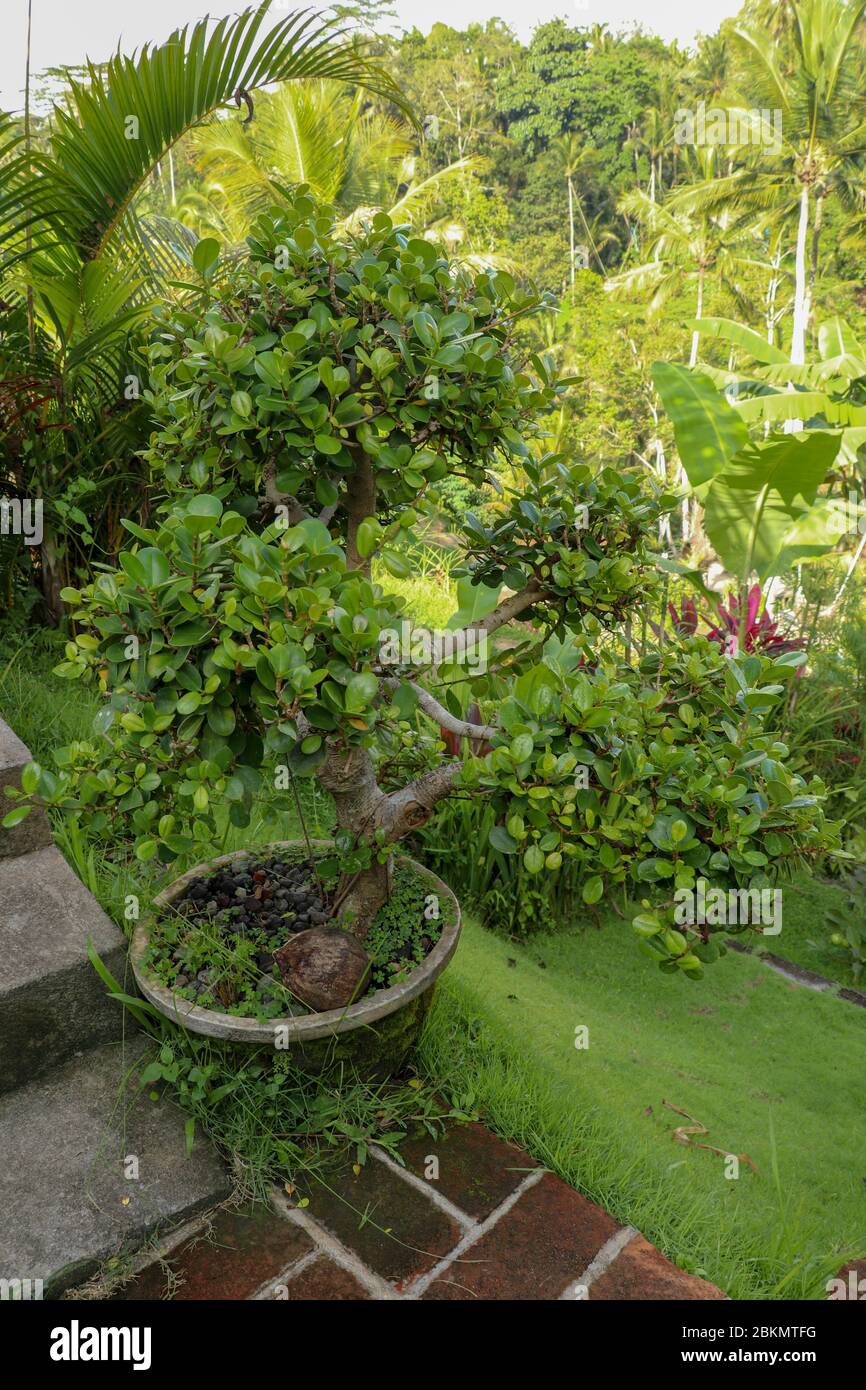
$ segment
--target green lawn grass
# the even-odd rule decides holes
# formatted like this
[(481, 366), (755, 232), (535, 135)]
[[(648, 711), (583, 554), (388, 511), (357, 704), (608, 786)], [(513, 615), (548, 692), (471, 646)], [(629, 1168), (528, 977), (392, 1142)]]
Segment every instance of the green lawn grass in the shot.
[[(565, 930), (518, 946), (468, 923), (458, 954), (440, 986), (423, 1046), (421, 1063), (463, 1110), (476, 1109), (495, 1129), (516, 1140), (623, 1221), (637, 1226), (678, 1263), (715, 1281), (734, 1297), (818, 1297), (844, 1257), (866, 1253), (866, 1158), (862, 1150), (862, 1091), (866, 1013), (845, 1002), (792, 985), (752, 958), (729, 954), (698, 983), (662, 975), (639, 953), (627, 923), (611, 918), (599, 928)], [(57, 655), (24, 652), (0, 666), (0, 709), (39, 759), (60, 743), (88, 736), (98, 695), (49, 674)], [(829, 947), (822, 917), (838, 888), (804, 880), (786, 889), (782, 935), (766, 940), (769, 950), (851, 984), (845, 962)], [(58, 821), (58, 841), (80, 874), (119, 923), (127, 892), (146, 899), (173, 871), (136, 863), (111, 844), (76, 845)], [(672, 1130), (687, 1121), (662, 1106), (664, 1099), (686, 1111), (710, 1130), (702, 1139), (718, 1148), (751, 1155), (758, 1172), (743, 1164), (737, 1181), (725, 1179), (723, 1157), (675, 1143)], [(277, 827), (257, 808), (252, 826), (227, 836), (226, 849), (297, 835), (297, 818), (288, 800)], [(326, 830), (330, 812), (321, 793), (301, 783), (310, 832)], [(575, 1050), (575, 1027), (589, 1026), (589, 1049)]]
[[(442, 982), (423, 1045), (423, 1066), (464, 1109), (474, 1105), (493, 1127), (522, 1144), (623, 1222), (635, 1225), (682, 1267), (713, 1280), (734, 1298), (826, 1298), (825, 1283), (849, 1254), (866, 1255), (866, 1156), (863, 1151), (862, 1082), (866, 1060), (866, 1015), (851, 1004), (792, 985), (755, 960), (729, 953), (697, 983), (663, 975), (638, 953), (627, 925), (613, 919), (602, 927), (540, 936), (527, 945), (512, 944), (469, 922), (454, 962)], [(724, 1157), (675, 1142), (673, 1130), (690, 1122), (662, 1106), (666, 1099), (709, 1129), (699, 1140), (753, 1158), (757, 1173), (742, 1162), (737, 1180), (726, 1179)], [(575, 1028), (589, 1028), (589, 1048), (575, 1049)]]

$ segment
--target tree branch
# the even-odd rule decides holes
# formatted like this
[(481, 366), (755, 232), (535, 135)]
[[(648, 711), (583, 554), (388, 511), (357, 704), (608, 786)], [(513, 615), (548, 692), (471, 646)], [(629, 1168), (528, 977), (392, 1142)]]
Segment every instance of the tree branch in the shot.
[(442, 764), (424, 773), (410, 784), (387, 795), (378, 805), (376, 817), (377, 828), (384, 830), (387, 842), (394, 843), (427, 823), (437, 803), (449, 795), (453, 788), (455, 780), (462, 767), (462, 762), (455, 761)]
[(269, 459), (265, 466), (262, 479), (265, 490), (265, 498), (271, 509), (275, 511), (278, 506), (283, 506), (287, 508), (289, 525), (295, 525), (308, 516), (307, 511), (293, 495), (280, 493), (276, 485), (275, 478), (276, 466), (274, 460)]
[(533, 577), (524, 590), (514, 594), (500, 603), (493, 611), (484, 618), (466, 625), (459, 631), (465, 634), (475, 633), (488, 635), (515, 619), (522, 613), (547, 597), (538, 580)]
[(456, 735), (479, 739), (491, 739), (502, 731), (491, 725), (467, 721), (453, 715), (426, 690), (422, 687), (414, 685), (416, 692), (419, 706), (426, 714), (443, 728)]

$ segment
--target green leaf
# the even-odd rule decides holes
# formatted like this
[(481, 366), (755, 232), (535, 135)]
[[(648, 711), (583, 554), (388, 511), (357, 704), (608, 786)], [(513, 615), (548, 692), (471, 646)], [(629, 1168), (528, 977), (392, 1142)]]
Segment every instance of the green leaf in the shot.
[(652, 558), (657, 568), (667, 573), (680, 576), (691, 586), (697, 590), (708, 603), (714, 607), (718, 600), (718, 595), (713, 591), (709, 589), (704, 581), (704, 574), (702, 570), (690, 567), (684, 564), (661, 555), (653, 554)]
[(414, 314), (412, 321), (414, 332), (424, 346), (431, 351), (438, 346), (438, 333), (435, 319), (425, 310), (419, 310)]
[(382, 539), (382, 530), (376, 518), (371, 516), (363, 519), (358, 525), (355, 538), (355, 546), (360, 557), (366, 560), (373, 552)]
[(735, 408), (741, 419), (748, 423), (768, 422), (777, 423), (792, 420), (805, 421), (822, 414), (828, 422), (854, 426), (866, 425), (866, 409), (844, 402), (834, 401), (827, 393), (819, 391), (785, 391), (763, 394), (738, 402)]
[(490, 830), (488, 835), (489, 843), (494, 849), (506, 854), (514, 854), (518, 848), (518, 843), (502, 825), (494, 825)]
[(692, 488), (700, 495), (736, 454), (748, 445), (749, 439), (746, 427), (739, 415), (707, 377), (700, 372), (671, 363), (655, 363), (652, 368), (653, 380), (673, 425), (679, 455)]
[(191, 499), (187, 506), (185, 516), (187, 527), (195, 534), (201, 534), (214, 528), (219, 522), (222, 512), (222, 503), (218, 498), (210, 494), (201, 494)]
[(632, 925), (638, 934), (645, 938), (651, 937), (658, 934), (662, 929), (662, 924), (658, 918), (653, 914), (642, 913), (633, 918)]
[(724, 318), (710, 316), (692, 322), (689, 327), (704, 336), (724, 340), (744, 350), (749, 356), (762, 363), (769, 364), (787, 363), (788, 359), (785, 354), (758, 332), (735, 321)]
[(414, 572), (413, 567), (408, 558), (393, 551), (383, 550), (380, 557), (385, 568), (394, 578), (405, 579), (412, 577)]
[(207, 711), (206, 718), (208, 726), (213, 733), (221, 737), (228, 737), (234, 730), (236, 721), (234, 711), (231, 706), (210, 705)]
[(839, 449), (839, 437), (828, 431), (815, 431), (803, 436), (791, 435), (761, 443), (752, 443), (734, 458), (722, 474), (714, 480), (705, 499), (705, 531), (724, 565), (746, 584), (754, 571), (762, 579), (780, 571), (780, 561), (789, 533), (814, 501)]
[(593, 905), (599, 901), (603, 895), (604, 889), (604, 883), (602, 877), (597, 875), (587, 880), (583, 886), (581, 895), (585, 904), (589, 905)]
[(345, 706), (347, 713), (359, 713), (367, 710), (372, 703), (378, 691), (378, 680), (372, 672), (362, 672), (353, 676), (346, 687), (345, 698)]
[(332, 435), (321, 433), (317, 433), (314, 440), (316, 449), (321, 453), (328, 456), (333, 456), (340, 453), (343, 448), (342, 440)]
[(526, 869), (530, 874), (537, 874), (543, 869), (545, 861), (545, 856), (542, 850), (536, 845), (531, 845), (526, 850), (523, 857), (523, 862)]
[(206, 237), (198, 241), (193, 251), (192, 260), (193, 268), (206, 280), (212, 276), (216, 268), (220, 254), (220, 243), (214, 238)]
[(315, 491), (317, 500), (322, 507), (332, 506), (337, 502), (339, 495), (339, 490), (330, 480), (321, 474), (317, 476), (315, 483)]
[(501, 585), (494, 588), (481, 583), (474, 583), (470, 577), (464, 577), (457, 582), (457, 595), (458, 609), (447, 622), (448, 630), (456, 630), (479, 622), (497, 607), (501, 590)]
[(819, 353), (822, 361), (848, 357), (856, 359), (864, 358), (864, 350), (849, 324), (838, 315), (820, 323), (818, 334)]
[(128, 551), (121, 551), (118, 558), (120, 565), (124, 572), (134, 584), (145, 587), (147, 582), (145, 569), (138, 556)]
[(418, 692), (416, 687), (408, 682), (402, 682), (392, 696), (392, 701), (402, 720), (410, 720), (414, 714), (418, 703)]
[(522, 734), (517, 736), (512, 740), (509, 750), (515, 763), (521, 763), (531, 758), (534, 751), (534, 742), (533, 737), (529, 734)]
[(36, 794), (42, 774), (42, 768), (37, 762), (31, 761), (25, 765), (21, 777), (21, 785), (24, 792), (29, 795)]
[(167, 582), (170, 576), (170, 568), (168, 560), (161, 550), (154, 547), (149, 547), (139, 551), (136, 557), (141, 568), (145, 587), (154, 588)]

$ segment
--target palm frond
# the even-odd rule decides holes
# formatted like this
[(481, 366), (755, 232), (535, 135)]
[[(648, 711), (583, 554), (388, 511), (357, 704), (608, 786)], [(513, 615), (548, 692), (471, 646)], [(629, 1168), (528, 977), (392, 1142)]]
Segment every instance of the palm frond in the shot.
[(70, 111), (57, 108), (48, 177), (62, 197), (62, 207), (51, 216), (56, 238), (74, 246), (82, 260), (96, 257), (125, 223), (135, 196), (154, 167), (183, 134), (235, 97), (239, 102), (256, 89), (277, 82), (322, 76), (362, 86), (388, 99), (412, 116), (393, 78), (369, 58), (359, 42), (309, 10), (295, 13), (264, 30), (270, 0), (257, 7), (219, 21), (210, 32), (208, 19), (175, 32), (164, 45), (146, 47), (130, 58), (117, 53), (101, 72), (90, 66), (91, 85), (70, 82)]
[(441, 196), (444, 187), (455, 180), (480, 172), (485, 166), (485, 161), (477, 156), (466, 156), (433, 173), (408, 189), (388, 210), (388, 214), (394, 222), (406, 221), (412, 223), (418, 223)]

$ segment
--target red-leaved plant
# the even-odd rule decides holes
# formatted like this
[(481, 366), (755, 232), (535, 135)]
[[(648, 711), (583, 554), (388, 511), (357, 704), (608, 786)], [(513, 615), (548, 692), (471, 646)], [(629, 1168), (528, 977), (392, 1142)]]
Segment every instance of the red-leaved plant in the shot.
[[(717, 603), (718, 622), (714, 623), (707, 617), (699, 613), (694, 599), (690, 596), (682, 599), (678, 610), (672, 602), (667, 605), (672, 626), (679, 636), (690, 636), (696, 633), (699, 619), (709, 624), (706, 636), (729, 655), (736, 655), (739, 651), (756, 652), (769, 657), (777, 657), (789, 651), (804, 650), (803, 640), (783, 638), (779, 632), (779, 626), (762, 607), (762, 587), (756, 583), (748, 592), (742, 632), (740, 628), (740, 605), (736, 595), (732, 595), (726, 604), (719, 599)], [(658, 628), (653, 624), (654, 628), (658, 636)]]

